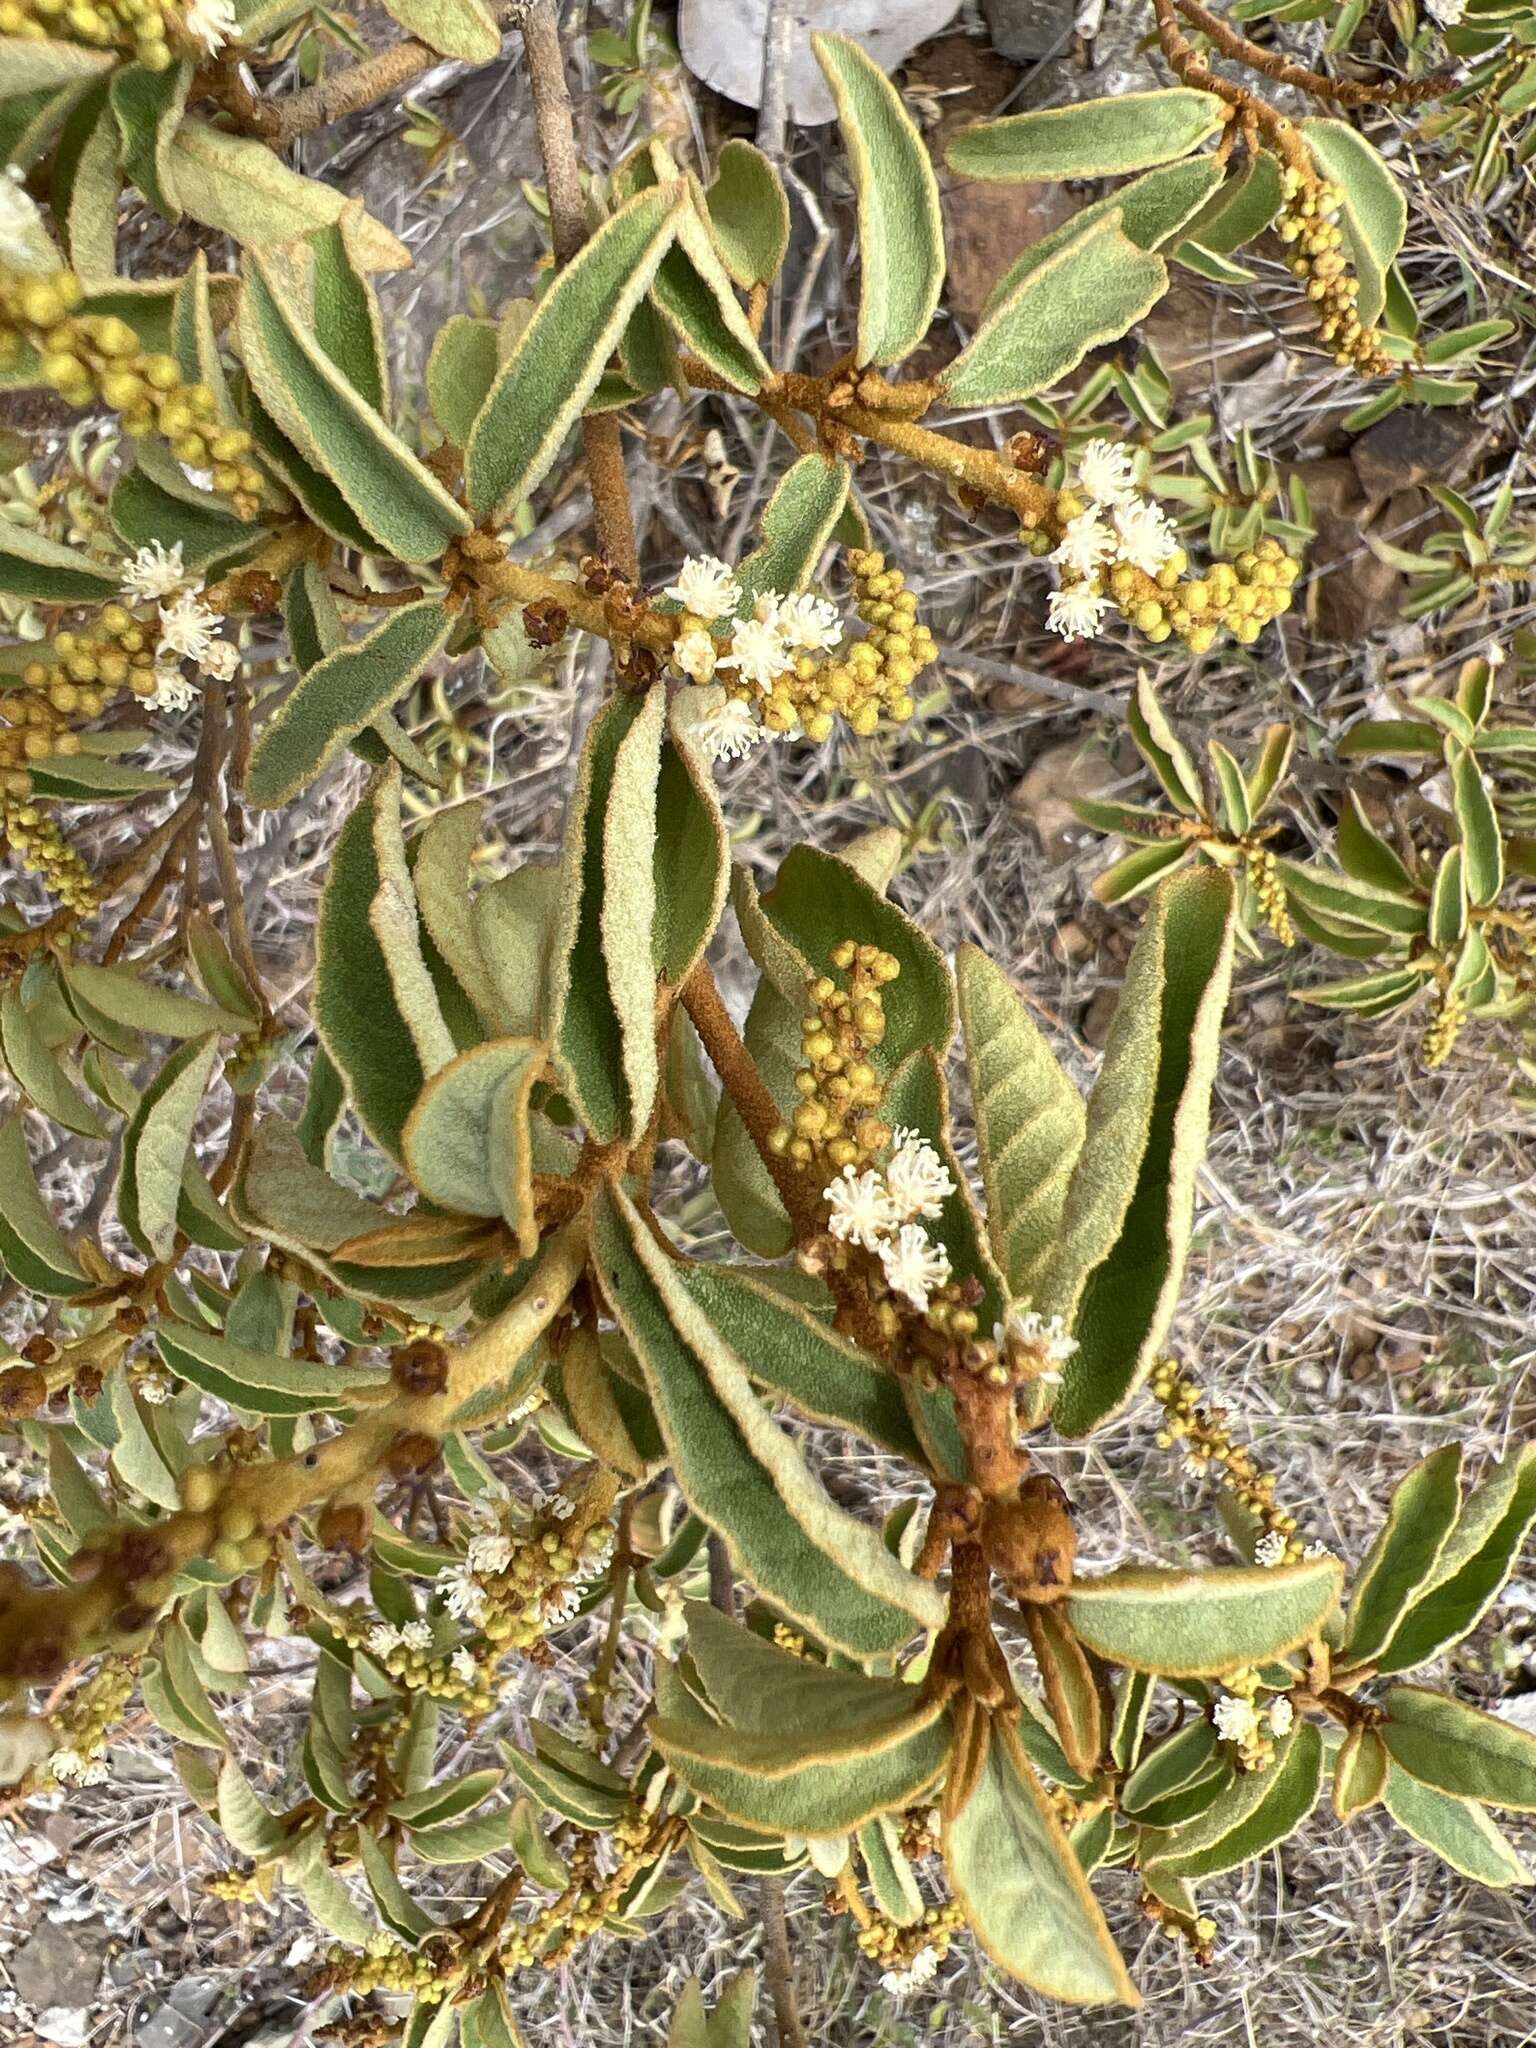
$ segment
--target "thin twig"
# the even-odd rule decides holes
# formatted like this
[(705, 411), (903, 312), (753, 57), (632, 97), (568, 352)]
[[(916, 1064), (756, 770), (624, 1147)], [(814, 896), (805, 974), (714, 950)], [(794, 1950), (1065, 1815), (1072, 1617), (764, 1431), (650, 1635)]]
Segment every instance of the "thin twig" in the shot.
[(766, 1878), (761, 1881), (759, 1892), (760, 1912), (764, 1933), (765, 1974), (774, 2011), (779, 2048), (808, 2048), (808, 2039), (800, 2015), (793, 1985), (793, 1969), (786, 1926), (783, 1880)]

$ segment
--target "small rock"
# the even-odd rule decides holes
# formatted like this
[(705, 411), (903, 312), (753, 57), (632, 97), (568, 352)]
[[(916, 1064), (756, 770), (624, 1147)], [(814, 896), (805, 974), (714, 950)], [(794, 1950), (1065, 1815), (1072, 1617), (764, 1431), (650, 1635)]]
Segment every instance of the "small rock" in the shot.
[(73, 2008), (62, 2006), (50, 2006), (39, 2015), (33, 2026), (39, 2039), (54, 2044), (56, 2048), (83, 2048), (90, 2031), (90, 2014), (83, 2008)]
[[(960, 0), (816, 0), (814, 5), (795, 6), (785, 81), (789, 117), (805, 126), (821, 126), (836, 119), (836, 105), (811, 51), (811, 30), (839, 31), (860, 43), (886, 73), (893, 71), (918, 44), (947, 27), (958, 10)], [(769, 0), (681, 0), (678, 17), (679, 45), (684, 62), (696, 77), (738, 105), (755, 108), (761, 103), (763, 39)]]
[(1048, 857), (1058, 860), (1068, 857), (1091, 836), (1090, 829), (1080, 824), (1071, 806), (1072, 798), (1105, 796), (1119, 780), (1108, 757), (1094, 744), (1074, 741), (1046, 749), (1036, 758), (1009, 797), (1010, 809), (1034, 828)]
[(995, 51), (1012, 62), (1030, 62), (1063, 50), (1073, 34), (1077, 0), (982, 0), (982, 9)]
[(1433, 483), (1455, 483), (1466, 474), (1487, 440), (1487, 431), (1474, 419), (1452, 408), (1400, 408), (1375, 424), (1354, 442), (1349, 455), (1365, 495), (1372, 500), (1384, 499), (1403, 487)]
[(42, 1919), (12, 1959), (11, 1977), (22, 1998), (34, 2008), (88, 2006), (95, 1992), (109, 1938), (108, 1928), (99, 1920), (79, 1921), (67, 1926)]

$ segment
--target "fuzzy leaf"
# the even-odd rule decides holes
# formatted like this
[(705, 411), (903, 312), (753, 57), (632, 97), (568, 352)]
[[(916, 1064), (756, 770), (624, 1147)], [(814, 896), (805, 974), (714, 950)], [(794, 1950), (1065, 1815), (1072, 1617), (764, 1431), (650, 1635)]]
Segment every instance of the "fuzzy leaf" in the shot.
[(630, 198), (556, 274), (491, 388), (466, 445), (465, 474), (469, 503), (477, 520), (494, 524), (504, 521), (549, 470), (564, 438), (602, 374), (632, 311), (647, 291), (687, 204), (686, 192), (665, 188)]
[(1221, 181), (1221, 168), (1211, 155), (1203, 155), (1150, 170), (1098, 200), (1074, 212), (1067, 221), (1024, 249), (993, 287), (984, 306), (984, 317), (989, 317), (1027, 275), (1096, 222), (1118, 213), (1123, 234), (1140, 249), (1159, 250), (1195, 214)]
[(859, 366), (897, 364), (925, 339), (936, 309), (945, 273), (942, 219), (937, 187), (927, 150), (895, 87), (867, 51), (849, 36), (820, 32), (812, 35), (812, 50), (833, 94), (857, 195), (860, 268), (860, 295), (856, 349)]
[(813, 453), (801, 457), (780, 480), (761, 516), (761, 544), (738, 566), (737, 579), (743, 589), (754, 593), (770, 591), (786, 594), (806, 589), (846, 507), (851, 474), (847, 464)]
[(250, 1414), (281, 1417), (334, 1412), (355, 1407), (358, 1392), (389, 1389), (389, 1376), (372, 1367), (359, 1367), (340, 1362), (322, 1365), (298, 1358), (274, 1355), (186, 1323), (165, 1319), (157, 1325), (154, 1339), (168, 1368), (204, 1392)]
[(32, 1012), (23, 1003), (18, 989), (12, 986), (0, 993), (0, 1052), (16, 1085), (37, 1109), (67, 1129), (83, 1136), (99, 1139), (106, 1137), (106, 1128), (99, 1115), (75, 1085), (48, 1044)]
[(462, 449), (467, 442), (474, 423), (495, 379), (499, 365), (496, 322), (455, 313), (441, 326), (433, 342), (426, 369), (427, 390), (433, 416), (448, 442)]
[(1475, 907), (1493, 904), (1504, 886), (1504, 859), (1502, 837), (1488, 784), (1476, 757), (1468, 748), (1454, 747), (1449, 750), (1454, 809), (1462, 844), (1467, 898)]
[(1194, 1881), (1223, 1872), (1250, 1861), (1290, 1836), (1310, 1814), (1322, 1789), (1323, 1749), (1320, 1732), (1311, 1722), (1300, 1722), (1278, 1746), (1276, 1757), (1265, 1772), (1240, 1774), (1198, 1818), (1182, 1826), (1164, 1841), (1150, 1860), (1161, 1876)]
[(1377, 1730), (1357, 1722), (1348, 1732), (1335, 1758), (1332, 1800), (1336, 1817), (1345, 1823), (1379, 1801), (1383, 1795), (1390, 1766), (1387, 1751)]
[(741, 138), (731, 138), (724, 143), (715, 160), (715, 178), (707, 194), (708, 218), (720, 256), (737, 282), (744, 287), (771, 283), (783, 266), (790, 239), (790, 208), (782, 178), (772, 161), (751, 143)]
[(89, 1291), (91, 1284), (66, 1240), (53, 1221), (40, 1192), (30, 1164), (22, 1118), (14, 1111), (0, 1126), (0, 1266), (28, 1292), (68, 1298)]
[[(736, 295), (730, 273), (718, 253), (696, 196), (676, 217), (674, 241), (662, 256), (651, 283), (650, 301), (687, 349), (730, 387), (747, 392), (758, 392), (771, 370)], [(634, 153), (618, 174), (617, 187), (622, 195), (648, 190), (672, 190), (683, 178), (665, 143), (655, 138)]]
[(1532, 1874), (1485, 1811), (1475, 1803), (1446, 1794), (1389, 1765), (1382, 1797), (1387, 1810), (1402, 1829), (1463, 1875), (1495, 1888), (1532, 1882)]
[(1483, 1712), (1446, 1695), (1418, 1687), (1398, 1686), (1387, 1692), (1384, 1703), (1387, 1718), (1378, 1731), (1395, 1766), (1420, 1781), (1455, 1796), (1520, 1811), (1536, 1811), (1536, 1737), (1510, 1721)]
[(1129, 93), (977, 123), (959, 130), (944, 151), (950, 168), (965, 176), (1011, 182), (1037, 182), (1119, 175), (1187, 156), (1222, 126), (1223, 104), (1213, 93), (1181, 88)]
[(1368, 1665), (1385, 1646), (1417, 1594), (1430, 1581), (1460, 1511), (1460, 1446), (1452, 1443), (1428, 1455), (1408, 1473), (1395, 1490), (1389, 1512), (1355, 1580), (1341, 1661)]
[(403, 1128), (405, 1165), (416, 1187), (434, 1203), (456, 1213), (504, 1217), (518, 1235), (521, 1254), (529, 1258), (537, 1248), (538, 1234), (534, 1215), (528, 1113), (530, 1092), (544, 1071), (547, 1048), (539, 1041), (500, 1038), (463, 1052), (432, 1076)]
[(60, 605), (85, 604), (99, 605), (117, 599), (121, 571), (113, 564), (93, 562), (77, 549), (68, 547), (31, 528), (0, 517), (0, 596)]
[(442, 54), (472, 64), (487, 64), (499, 54), (502, 38), (497, 19), (485, 0), (388, 0), (387, 12), (410, 34)]
[(1343, 120), (1314, 118), (1301, 121), (1301, 131), (1323, 175), (1337, 183), (1342, 193), (1342, 211), (1361, 291), (1354, 307), (1362, 327), (1374, 327), (1385, 307), (1388, 274), (1403, 244), (1407, 223), (1406, 201), (1400, 183), (1374, 147), (1356, 129)]
[(947, 1875), (970, 1925), (987, 1954), (1009, 1974), (1050, 1997), (1074, 2004), (1141, 2003), (1053, 1808), (1021, 1750), (1016, 1731), (1004, 1720), (993, 1727), (982, 1774), (962, 1810), (944, 1822), (943, 1854)]
[[(238, 137), (191, 117), (180, 124), (169, 152), (172, 177), (181, 206), (196, 220), (228, 234), (248, 247), (288, 240), (307, 229), (331, 225), (349, 202), (343, 189), (292, 172), (265, 143)], [(402, 242), (370, 216), (362, 215), (364, 243), (372, 268), (388, 271), (406, 267), (411, 259)]]
[(179, 1046), (146, 1088), (124, 1134), (122, 1174), (118, 1192), (118, 1217), (139, 1249), (161, 1261), (170, 1259), (177, 1231), (177, 1218), (190, 1151), (192, 1131), (218, 1055), (218, 1037), (212, 1033)]
[(120, 70), (113, 78), (110, 93), (111, 108), (122, 142), (122, 171), (149, 203), (172, 223), (180, 218), (181, 207), (175, 184), (171, 145), (183, 118), (193, 74), (191, 61), (184, 59), (157, 72), (135, 64)]
[(1066, 1603), (1068, 1618), (1084, 1645), (1113, 1664), (1179, 1677), (1213, 1676), (1270, 1661), (1317, 1635), (1337, 1603), (1344, 1568), (1329, 1556), (1288, 1566), (1215, 1568), (1203, 1571), (1125, 1568), (1101, 1578), (1076, 1580)]
[(1198, 868), (1162, 886), (1132, 954), (1101, 1073), (1088, 1100), (1084, 1140), (1066, 1196), (1061, 1237), (1042, 1286), (1040, 1308), (1063, 1315), (1080, 1347), (1066, 1362), (1055, 1410), (1056, 1425), (1070, 1435), (1084, 1435), (1126, 1405), (1148, 1370), (1174, 1311), (1192, 1224), (1195, 1174), (1204, 1151), (1233, 951), (1234, 892), (1224, 873)]
[(970, 344), (938, 374), (945, 401), (954, 408), (1019, 402), (1052, 385), (1078, 364), (1090, 348), (1125, 334), (1161, 297), (1167, 286), (1167, 268), (1159, 255), (1140, 249), (1124, 234), (1118, 210), (1095, 222), (1023, 276), (1011, 293), (990, 312)]
[(1426, 1662), (1467, 1633), (1482, 1616), (1513, 1568), (1536, 1516), (1536, 1446), (1527, 1446), (1506, 1462), (1468, 1496), (1436, 1562), (1432, 1580), (1416, 1596), (1385, 1648), (1372, 1660), (1382, 1672), (1404, 1671)]

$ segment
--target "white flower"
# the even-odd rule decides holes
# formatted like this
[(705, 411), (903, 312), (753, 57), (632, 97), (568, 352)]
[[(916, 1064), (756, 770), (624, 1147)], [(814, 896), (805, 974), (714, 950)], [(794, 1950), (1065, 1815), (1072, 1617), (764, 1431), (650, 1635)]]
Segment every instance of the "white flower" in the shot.
[(214, 473), (211, 467), (199, 467), (183, 463), (179, 465), (185, 478), (194, 488), (206, 492), (212, 492), (214, 481)]
[(1109, 609), (1109, 599), (1084, 583), (1051, 593), (1046, 625), (1067, 640), (1092, 637), (1097, 634), (1105, 612)]
[(542, 1596), (540, 1618), (547, 1627), (555, 1627), (563, 1625), (574, 1617), (578, 1609), (580, 1596), (576, 1588), (568, 1585), (551, 1589)]
[(1258, 1734), (1259, 1718), (1257, 1709), (1252, 1701), (1239, 1695), (1223, 1694), (1217, 1699), (1213, 1714), (1214, 1724), (1219, 1738), (1241, 1745), (1251, 1743)]
[(1284, 1561), (1287, 1546), (1285, 1537), (1277, 1530), (1268, 1530), (1258, 1541), (1255, 1547), (1255, 1561), (1261, 1566), (1268, 1568), (1276, 1567)]
[(878, 1250), (900, 1220), (896, 1207), (881, 1176), (869, 1168), (857, 1174), (851, 1164), (822, 1191), (831, 1211), (828, 1227), (832, 1235), (845, 1241), (862, 1245), (871, 1250)]
[(944, 1201), (955, 1193), (955, 1185), (947, 1168), (934, 1147), (913, 1130), (898, 1128), (894, 1135), (895, 1148), (885, 1170), (886, 1187), (901, 1221), (919, 1217), (936, 1218), (941, 1215)]
[(767, 615), (778, 628), (791, 648), (814, 652), (825, 652), (836, 648), (843, 638), (837, 607), (828, 599), (807, 593), (775, 597)]
[(728, 697), (722, 691), (719, 705), (704, 714), (692, 728), (698, 744), (709, 759), (716, 762), (745, 757), (766, 735), (766, 729), (761, 723), (752, 704), (747, 699)]
[(553, 1519), (562, 1521), (570, 1519), (576, 1511), (576, 1502), (562, 1490), (549, 1496), (542, 1504), (543, 1511)]
[(936, 1974), (940, 1961), (937, 1949), (931, 1944), (921, 1949), (904, 1968), (885, 1971), (881, 1977), (881, 1986), (891, 1996), (900, 1998), (930, 1982)]
[(1134, 456), (1127, 447), (1103, 438), (1096, 438), (1087, 444), (1078, 458), (1078, 482), (1083, 493), (1100, 504), (1113, 506), (1124, 502), (1134, 494)]
[(459, 1564), (442, 1573), (438, 1583), (448, 1610), (452, 1615), (477, 1624), (485, 1619), (490, 1607), (486, 1590), (467, 1565)]
[(914, 1309), (926, 1312), (931, 1292), (948, 1281), (952, 1269), (944, 1246), (935, 1244), (920, 1224), (903, 1223), (895, 1239), (880, 1246), (880, 1255), (886, 1279), (893, 1291), (903, 1296)]
[(1331, 1554), (1327, 1546), (1319, 1540), (1314, 1540), (1305, 1546), (1303, 1555), (1306, 1560), (1313, 1560), (1326, 1557)]
[(474, 1656), (467, 1648), (461, 1647), (453, 1652), (450, 1662), (450, 1668), (454, 1677), (464, 1684), (469, 1684), (475, 1681), (478, 1669)]
[(678, 602), (683, 609), (707, 621), (712, 621), (734, 611), (740, 599), (740, 590), (729, 567), (717, 557), (686, 557), (675, 583), (667, 586), (664, 594)]
[(163, 1405), (171, 1399), (174, 1391), (174, 1384), (168, 1373), (151, 1370), (138, 1376), (134, 1383), (137, 1394), (150, 1405)]
[(433, 1636), (432, 1627), (424, 1620), (417, 1619), (405, 1625), (399, 1630), (402, 1647), (413, 1650), (425, 1650), (431, 1647)]
[(7, 167), (8, 175), (0, 177), (0, 260), (14, 269), (32, 275), (46, 275), (59, 269), (59, 259), (36, 206), (24, 189), (22, 168), (13, 164)]
[(734, 669), (740, 679), (766, 691), (792, 664), (791, 652), (777, 624), (772, 620), (750, 618), (735, 624), (729, 652), (718, 658), (717, 668)]
[(615, 1552), (616, 1542), (614, 1531), (607, 1527), (588, 1531), (577, 1567), (578, 1574), (585, 1580), (594, 1579), (606, 1570)]
[(1178, 545), (1177, 534), (1161, 509), (1148, 501), (1140, 500), (1116, 507), (1114, 517), (1119, 539), (1118, 553), (1122, 559), (1149, 575), (1156, 575), (1174, 553)]
[(469, 1572), (480, 1577), (493, 1576), (505, 1571), (511, 1561), (514, 1547), (510, 1537), (499, 1531), (475, 1535), (468, 1545), (465, 1562)]
[(1286, 1695), (1277, 1695), (1268, 1704), (1268, 1722), (1272, 1734), (1281, 1739), (1290, 1732), (1295, 1719), (1293, 1703)]
[(196, 592), (187, 591), (176, 597), (173, 603), (161, 607), (159, 617), (161, 651), (201, 663), (213, 645), (220, 617), (203, 604)]
[(131, 602), (155, 601), (174, 592), (186, 580), (182, 544), (179, 540), (167, 548), (157, 539), (140, 547), (124, 567), (121, 594)]
[(1095, 507), (1072, 519), (1064, 529), (1062, 540), (1049, 559), (1083, 576), (1090, 575), (1117, 553), (1116, 536)]
[(1057, 1313), (1047, 1319), (1037, 1310), (1016, 1308), (1010, 1311), (998, 1342), (1005, 1336), (1022, 1344), (1040, 1348), (1051, 1363), (1060, 1364), (1073, 1356), (1079, 1347), (1077, 1341), (1068, 1332), (1062, 1317)]
[(199, 694), (197, 686), (185, 678), (177, 668), (157, 666), (153, 671), (154, 689), (144, 701), (148, 709), (177, 713), (188, 708), (196, 701)]
[(364, 1647), (373, 1657), (385, 1659), (402, 1645), (403, 1640), (402, 1631), (393, 1625), (385, 1623), (377, 1623), (369, 1628), (364, 1638)]
[(1185, 1476), (1195, 1479), (1204, 1479), (1208, 1470), (1208, 1460), (1189, 1454), (1183, 1459), (1181, 1468)]
[(679, 636), (672, 645), (672, 660), (677, 669), (696, 683), (708, 683), (714, 674), (716, 655), (714, 641), (708, 632), (698, 629)]
[(75, 1749), (66, 1748), (55, 1753), (50, 1760), (50, 1770), (58, 1783), (85, 1787), (105, 1782), (110, 1776), (110, 1765), (104, 1756), (84, 1757)]
[(241, 655), (238, 647), (233, 641), (220, 639), (215, 641), (203, 658), (200, 665), (204, 674), (226, 682), (232, 680), (241, 666)]
[(192, 0), (184, 15), (184, 25), (189, 36), (201, 42), (211, 56), (238, 34), (238, 18), (230, 0)]

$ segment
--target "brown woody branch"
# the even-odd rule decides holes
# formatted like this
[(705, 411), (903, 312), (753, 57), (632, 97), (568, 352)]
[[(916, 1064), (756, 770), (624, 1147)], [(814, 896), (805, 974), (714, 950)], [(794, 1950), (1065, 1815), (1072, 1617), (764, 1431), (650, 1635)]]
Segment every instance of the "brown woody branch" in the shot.
[(1386, 81), (1375, 84), (1333, 78), (1295, 63), (1249, 40), (1197, 0), (1174, 0), (1180, 14), (1203, 33), (1221, 54), (1279, 83), (1296, 87), (1315, 97), (1346, 107), (1391, 103), (1409, 105), (1439, 96), (1457, 83), (1455, 71), (1441, 71), (1415, 82)]

